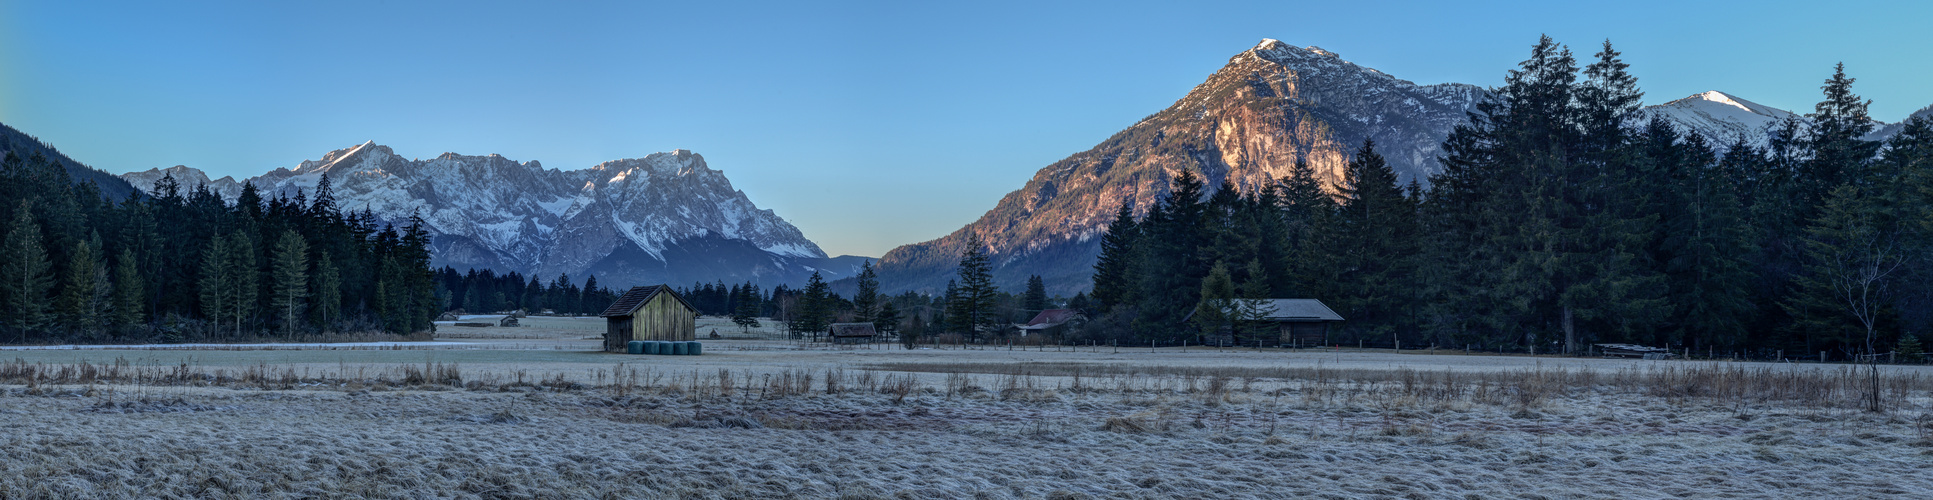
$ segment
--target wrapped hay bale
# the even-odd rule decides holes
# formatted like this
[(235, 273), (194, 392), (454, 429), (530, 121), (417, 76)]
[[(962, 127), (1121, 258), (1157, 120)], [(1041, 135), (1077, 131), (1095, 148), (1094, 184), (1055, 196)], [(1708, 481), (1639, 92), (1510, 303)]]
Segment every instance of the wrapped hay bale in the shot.
[(695, 341), (689, 343), (688, 354), (693, 355), (702, 355), (702, 343)]
[(667, 354), (676, 355), (686, 355), (688, 347), (685, 342), (668, 342), (672, 350)]
[(643, 354), (644, 350), (644, 342), (642, 341), (633, 340), (626, 343), (627, 347), (626, 352), (629, 354)]

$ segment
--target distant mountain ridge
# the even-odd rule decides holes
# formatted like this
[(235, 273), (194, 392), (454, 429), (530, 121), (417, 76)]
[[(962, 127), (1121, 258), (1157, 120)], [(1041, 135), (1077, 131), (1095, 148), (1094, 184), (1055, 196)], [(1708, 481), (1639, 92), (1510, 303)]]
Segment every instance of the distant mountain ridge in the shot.
[(93, 182), (100, 190), (103, 197), (111, 201), (121, 201), (138, 191), (127, 182), (107, 172), (96, 169), (71, 158), (36, 138), (4, 124), (0, 124), (0, 160), (12, 155), (18, 155), (22, 158), (30, 158), (33, 154), (38, 153), (62, 165), (75, 182)]
[[(1769, 144), (1771, 136), (1789, 119), (1797, 122), (1802, 130), (1812, 122), (1804, 114), (1763, 105), (1720, 91), (1714, 90), (1643, 108), (1630, 119), (1630, 126), (1643, 126), (1654, 116), (1666, 119), (1685, 132), (1699, 134), (1721, 151), (1729, 147), (1742, 138), (1747, 144), (1762, 149)], [(1897, 133), (1904, 126), (1904, 120), (1897, 123), (1872, 122), (1875, 129), (1863, 138), (1872, 141), (1883, 141)], [(1913, 113), (1907, 119), (1933, 115), (1933, 105)]]
[(171, 175), (186, 188), (204, 184), (231, 202), (249, 182), (268, 195), (313, 192), (324, 174), (330, 177), (338, 205), (345, 210), (368, 210), (384, 221), (402, 225), (413, 214), (423, 218), (432, 235), (432, 265), (512, 271), (547, 279), (566, 272), (578, 281), (591, 274), (608, 286), (756, 281), (765, 286), (802, 283), (816, 269), (832, 280), (853, 274), (862, 257), (830, 258), (801, 232), (772, 211), (758, 208), (719, 171), (710, 169), (701, 156), (684, 149), (607, 162), (581, 170), (544, 169), (538, 161), (517, 162), (498, 155), (470, 156), (449, 153), (427, 160), (405, 159), (388, 147), (368, 142), (242, 181), (227, 177), (212, 180), (199, 170), (183, 166), (127, 173), (121, 178), (147, 192), (165, 175)]

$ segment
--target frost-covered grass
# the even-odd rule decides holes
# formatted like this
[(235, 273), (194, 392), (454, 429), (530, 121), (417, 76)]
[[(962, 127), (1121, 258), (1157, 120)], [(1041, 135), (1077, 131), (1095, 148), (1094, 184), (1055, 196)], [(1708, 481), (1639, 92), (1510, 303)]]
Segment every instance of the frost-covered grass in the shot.
[(622, 355), (595, 369), (530, 373), (443, 362), (318, 366), (10, 362), (0, 370), (0, 497), (246, 497), (1031, 498), (1409, 498), (1922, 497), (1933, 493), (1932, 381), (1912, 369), (1882, 372), (1885, 412), (1863, 411), (1865, 373), (1844, 367), (1790, 368), (1712, 363), (1658, 363), (1594, 371), (1558, 364), (1486, 371), (1320, 366), (1215, 368), (1207, 363), (1034, 362), (982, 353), (967, 363), (902, 350), (869, 368), (817, 363), (786, 367), (655, 365)]

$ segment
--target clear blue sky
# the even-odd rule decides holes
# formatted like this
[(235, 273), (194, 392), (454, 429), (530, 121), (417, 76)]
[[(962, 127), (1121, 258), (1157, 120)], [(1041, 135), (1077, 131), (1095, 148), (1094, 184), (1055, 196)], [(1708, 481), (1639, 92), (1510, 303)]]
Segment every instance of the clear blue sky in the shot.
[(1264, 38), (1324, 47), (1350, 60), (1419, 83), (1464, 82), (1494, 87), (1543, 32), (1587, 56), (1607, 37), (1624, 52), (1652, 104), (1714, 89), (1780, 108), (1809, 112), (1833, 63), (1843, 60), (1877, 118), (1891, 122), (1933, 102), (1933, 37), (1924, 32), (1933, 2), (1695, 2), (1129, 2), (560, 2), (112, 2), (0, 0), (0, 121), (41, 138), (81, 161), (115, 173), (181, 164), (244, 178), (372, 139), (410, 157), (494, 153), (568, 170), (682, 147), (702, 154), (761, 206), (774, 209), (833, 254), (879, 255), (897, 245), (941, 236), (976, 218), (1038, 170), (1168, 105), (1232, 57)]

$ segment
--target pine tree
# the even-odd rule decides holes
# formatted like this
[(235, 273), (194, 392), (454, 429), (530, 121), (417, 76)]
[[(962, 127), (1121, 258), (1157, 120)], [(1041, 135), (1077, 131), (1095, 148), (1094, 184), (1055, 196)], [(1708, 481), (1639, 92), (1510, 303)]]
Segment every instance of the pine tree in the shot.
[(966, 333), (972, 341), (978, 342), (982, 332), (990, 332), (1004, 321), (995, 312), (999, 293), (991, 278), (991, 261), (977, 237), (969, 235), (957, 270), (958, 284), (957, 296), (950, 308), (958, 312), (949, 312), (950, 319)]
[(309, 294), (308, 263), (308, 245), (305, 239), (292, 230), (286, 230), (276, 244), (272, 259), (273, 273), (273, 306), (276, 314), (282, 317), (285, 334), (293, 335), (296, 329), (296, 320), (302, 312)]
[(1140, 265), (1133, 260), (1138, 227), (1133, 215), (1131, 199), (1123, 201), (1114, 220), (1109, 226), (1100, 243), (1100, 254), (1094, 266), (1092, 297), (1104, 311), (1118, 305), (1139, 302), (1138, 286), (1140, 279), (1135, 273)]
[(314, 285), (315, 289), (313, 293), (315, 314), (317, 321), (325, 330), (332, 329), (334, 322), (339, 321), (341, 315), (342, 283), (341, 274), (329, 253), (323, 251), (316, 264), (316, 279)]
[(1351, 321), (1348, 328), (1366, 338), (1386, 338), (1409, 326), (1409, 319), (1400, 315), (1412, 301), (1409, 292), (1413, 287), (1417, 232), (1416, 208), (1398, 185), (1395, 173), (1375, 148), (1374, 141), (1366, 141), (1345, 168), (1343, 184), (1338, 187), (1341, 204), (1338, 210), (1336, 244), (1333, 255), (1338, 290), (1337, 303)]
[(142, 275), (139, 269), (135, 255), (131, 249), (123, 248), (115, 262), (114, 303), (115, 324), (119, 326), (137, 325), (145, 322), (147, 301)]
[(833, 314), (833, 307), (828, 285), (816, 270), (809, 278), (806, 286), (800, 297), (791, 328), (794, 333), (816, 336), (825, 334)]
[(872, 321), (877, 331), (884, 335), (892, 335), (896, 333), (901, 320), (900, 314), (893, 301), (888, 300), (881, 305), (879, 312)]
[(854, 322), (871, 322), (878, 312), (879, 302), (879, 284), (869, 259), (863, 262), (861, 271), (856, 278), (857, 290), (853, 296)]
[(1842, 186), (1833, 191), (1819, 215), (1807, 228), (1806, 248), (1807, 266), (1797, 280), (1801, 291), (1786, 302), (1786, 309), (1797, 319), (1796, 326), (1814, 336), (1814, 340), (1839, 344), (1849, 353), (1863, 350), (1869, 354), (1875, 353), (1878, 321), (1910, 256), (1903, 224), (1875, 205), (1874, 200), (1856, 186)]
[(1217, 335), (1230, 326), (1237, 310), (1235, 287), (1230, 274), (1224, 263), (1218, 261), (1211, 268), (1207, 276), (1201, 281), (1198, 301), (1195, 305), (1191, 319), (1201, 337)]
[(97, 333), (104, 325), (104, 320), (112, 311), (104, 299), (111, 293), (106, 283), (106, 269), (95, 256), (95, 250), (84, 242), (77, 241), (68, 268), (66, 284), (61, 296), (60, 304), (65, 325), (69, 329), (85, 333)]
[(1022, 300), (1022, 308), (1030, 314), (1039, 312), (1048, 308), (1048, 298), (1042, 278), (1037, 275), (1030, 275)]
[(760, 327), (759, 317), (761, 303), (758, 290), (755, 284), (748, 282), (739, 290), (739, 296), (736, 300), (737, 306), (734, 310), (732, 316), (733, 322), (742, 328), (744, 332), (749, 333), (750, 328)]
[(1268, 300), (1272, 298), (1268, 279), (1261, 259), (1250, 260), (1246, 270), (1248, 277), (1239, 288), (1240, 297), (1232, 318), (1237, 326), (1237, 331), (1246, 342), (1264, 341), (1275, 325), (1266, 321), (1273, 308)]
[(46, 306), (49, 292), (53, 288), (54, 278), (48, 256), (42, 244), (42, 234), (33, 217), (31, 201), (22, 201), (6, 234), (4, 248), (0, 250), (0, 294), (0, 300), (4, 301), (3, 317), (0, 321), (18, 330), (21, 342), (25, 342), (29, 332), (43, 328), (46, 323)]

